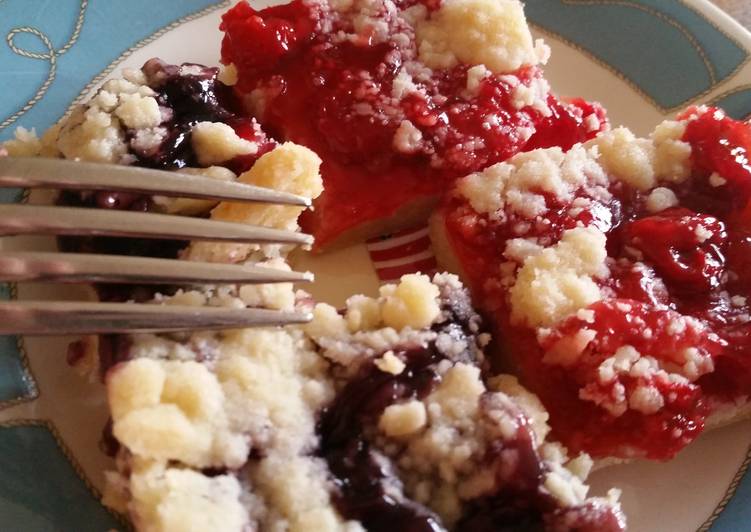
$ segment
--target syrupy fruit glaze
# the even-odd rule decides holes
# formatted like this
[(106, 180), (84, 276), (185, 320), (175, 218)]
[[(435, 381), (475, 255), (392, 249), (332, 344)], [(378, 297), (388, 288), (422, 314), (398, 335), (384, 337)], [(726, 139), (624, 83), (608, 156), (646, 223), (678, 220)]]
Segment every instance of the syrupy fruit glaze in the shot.
[[(523, 376), (523, 382), (539, 395), (551, 414), (552, 433), (573, 451), (586, 451), (596, 456), (641, 456), (668, 460), (702, 431), (706, 418), (718, 403), (742, 398), (751, 394), (751, 323), (748, 318), (751, 287), (751, 126), (728, 117), (718, 110), (690, 108), (679, 119), (690, 119), (682, 139), (692, 146), (692, 176), (681, 184), (666, 184), (678, 198), (679, 206), (654, 213), (647, 212), (644, 195), (617, 182), (611, 186), (612, 200), (572, 217), (565, 208), (556, 209), (555, 198), (545, 197), (551, 210), (544, 216), (552, 223), (533, 227), (528, 237), (543, 236), (556, 243), (564, 230), (574, 228), (577, 224), (594, 225), (606, 233), (611, 277), (602, 282), (605, 299), (588, 307), (594, 318), (574, 316), (556, 325), (552, 331), (538, 338), (532, 329), (511, 323), (506, 288), (496, 279), (506, 241), (518, 235), (512, 233), (513, 215), (506, 225), (483, 221), (462, 199), (452, 199), (445, 211), (447, 235), (485, 312), (493, 317), (496, 333)], [(631, 346), (669, 367), (683, 350), (694, 348), (704, 361), (695, 382), (660, 378), (650, 381), (666, 399), (664, 407), (652, 414), (630, 409), (618, 417), (579, 397), (582, 389), (606, 394), (614, 390), (598, 386), (596, 368), (622, 346)], [(561, 338), (587, 328), (598, 333), (574, 368), (542, 362), (544, 353)], [(628, 377), (620, 380), (628, 393), (644, 380)], [(699, 327), (683, 327), (683, 316), (699, 321)], [(635, 258), (644, 264), (635, 267)]]
[(343, 516), (363, 523), (367, 530), (384, 531), (401, 529), (417, 532), (441, 531), (440, 519), (427, 508), (404, 497), (395, 496), (392, 486), (398, 481), (389, 459), (374, 449), (364, 436), (364, 423), (369, 422), (376, 425), (378, 417), (387, 406), (402, 399), (421, 398), (428, 394), (439, 378), (431, 367), (439, 358), (434, 345), (422, 350), (398, 353), (409, 365), (401, 375), (395, 376), (380, 371), (370, 362), (362, 369), (360, 376), (345, 386), (334, 402), (324, 413), (318, 426), (322, 454), (335, 481), (334, 501)]
[[(405, 350), (395, 353), (407, 366), (401, 374), (394, 375), (381, 371), (370, 360), (364, 364), (355, 378), (348, 382), (321, 416), (317, 429), (320, 439), (319, 455), (325, 460), (334, 479), (333, 501), (343, 517), (359, 521), (368, 530), (374, 532), (437, 532), (447, 530), (440, 518), (427, 507), (408, 498), (402, 492), (400, 480), (391, 459), (378, 450), (370, 438), (381, 414), (388, 405), (410, 399), (424, 399), (442, 380), (434, 368), (447, 357), (432, 342), (423, 348)], [(563, 509), (547, 491), (541, 489), (546, 466), (537, 452), (533, 433), (525, 416), (518, 409), (507, 413), (517, 420), (518, 430), (514, 437), (494, 440), (487, 451), (487, 468), (497, 471), (497, 487), (492, 494), (467, 502), (463, 517), (450, 529), (458, 532), (572, 530), (584, 532), (617, 532), (625, 529), (621, 514), (606, 504), (595, 501)], [(449, 319), (432, 327), (435, 331), (449, 333), (453, 339), (471, 344), (474, 340), (466, 317), (468, 312), (461, 304), (449, 309)], [(489, 395), (481, 398), (481, 409), (512, 408), (507, 405), (487, 404), (493, 397)], [(511, 482), (501, 474), (514, 466)], [(466, 354), (460, 357), (465, 363), (478, 363)], [(516, 456), (512, 464), (507, 459), (509, 455)]]
[[(236, 112), (237, 106), (234, 94), (217, 79), (218, 69), (192, 64), (170, 65), (153, 58), (144, 65), (143, 70), (166, 119), (160, 126), (166, 129), (167, 135), (161, 143), (146, 150), (140, 149), (132, 141), (136, 131), (128, 130), (124, 133), (130, 145), (129, 153), (134, 165), (169, 170), (200, 166), (191, 144), (190, 129), (200, 121), (228, 123), (240, 137), (255, 142), (260, 146), (258, 152), (252, 155), (238, 157), (225, 165), (237, 173), (248, 170), (257, 158), (273, 148), (275, 143), (261, 131), (254, 119), (242, 116)], [(91, 238), (63, 237), (59, 239), (61, 250), (83, 252), (173, 258), (188, 243), (181, 241), (97, 237)], [(63, 191), (58, 197), (57, 204), (68, 206), (147, 212), (159, 210), (150, 197), (126, 192), (99, 191), (91, 192)], [(132, 299), (143, 301), (150, 299), (155, 291), (165, 292), (166, 287), (140, 287), (109, 285), (96, 285), (101, 299), (112, 301)]]
[[(316, 210), (303, 213), (302, 228), (315, 235), (317, 247), (325, 246), (363, 223), (390, 217), (403, 205), (440, 195), (455, 178), (503, 160), (520, 151), (536, 147), (559, 146), (566, 148), (595, 134), (591, 124), (606, 125), (603, 109), (579, 99), (564, 103), (551, 95), (546, 101), (552, 113), (546, 117), (531, 106), (516, 109), (511, 101), (514, 82), (530, 85), (543, 77), (539, 67), (525, 67), (507, 76), (489, 76), (483, 79), (475, 95), (466, 96), (467, 66), (432, 71), (423, 95), (414, 92), (399, 100), (392, 97), (393, 84), (408, 57), (394, 42), (380, 42), (371, 38), (341, 39), (339, 31), (352, 32), (352, 28), (318, 3), (295, 0), (288, 4), (256, 11), (243, 1), (223, 15), (222, 62), (236, 66), (239, 76), (235, 89), (239, 95), (262, 104), (249, 107), (266, 131), (278, 139), (290, 140), (309, 147), (321, 157), (325, 193), (316, 202)], [(402, 121), (407, 119), (423, 134), (418, 152), (408, 154), (394, 149), (394, 136)], [(394, 1), (397, 10), (418, 3), (410, 0)], [(437, 8), (440, 2), (424, 1), (429, 10)]]

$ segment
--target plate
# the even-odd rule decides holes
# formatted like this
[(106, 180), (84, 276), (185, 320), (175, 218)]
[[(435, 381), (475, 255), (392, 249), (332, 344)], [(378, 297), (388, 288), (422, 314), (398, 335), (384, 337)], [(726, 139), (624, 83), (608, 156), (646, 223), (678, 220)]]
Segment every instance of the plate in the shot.
[[(526, 0), (526, 11), (534, 29), (552, 46), (553, 56), (545, 72), (557, 92), (599, 100), (606, 106), (613, 124), (625, 124), (641, 135), (648, 133), (656, 123), (688, 104), (707, 103), (722, 106), (736, 119), (751, 116), (751, 34), (705, 0)], [(43, 131), (113, 72), (125, 66), (136, 67), (155, 55), (175, 64), (184, 61), (215, 64), (219, 55), (218, 17), (231, 3), (206, 0), (134, 0), (119, 2), (0, 0), (0, 33), (8, 44), (0, 49), (0, 140), (8, 139), (17, 126)], [(49, 530), (98, 531), (127, 528), (125, 522), (98, 503), (108, 460), (97, 447), (106, 412), (102, 384), (86, 382), (68, 367), (65, 358), (68, 339), (0, 337), (0, 530), (44, 531)], [(705, 435), (668, 464), (640, 462), (603, 469), (592, 476), (593, 490), (602, 493), (611, 485), (620, 486), (631, 530), (707, 531), (726, 532), (751, 529), (751, 473), (746, 474), (750, 459), (751, 422), (743, 422)], [(313, 269), (319, 278), (311, 290), (318, 299), (338, 304), (355, 292), (375, 293), (381, 280), (432, 262), (424, 228), (415, 228), (391, 237), (319, 257), (297, 256), (298, 266)], [(31, 285), (0, 287), (0, 298), (67, 299), (86, 295), (76, 289)], [(0, 249), (53, 248), (50, 238), (24, 238), (0, 240)], [(0, 190), (0, 202), (28, 201), (21, 191)], [(411, 255), (395, 257), (382, 251), (413, 241)], [(44, 201), (43, 195), (33, 195), (30, 201)]]

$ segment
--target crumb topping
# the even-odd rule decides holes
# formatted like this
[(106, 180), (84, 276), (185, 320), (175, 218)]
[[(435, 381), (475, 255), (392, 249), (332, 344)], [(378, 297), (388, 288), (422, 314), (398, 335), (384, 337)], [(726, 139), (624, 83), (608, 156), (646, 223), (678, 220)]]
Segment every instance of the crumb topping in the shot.
[[(531, 479), (542, 471), (533, 519), (541, 519), (551, 505), (570, 510), (584, 520), (594, 517), (582, 478), (586, 475), (586, 458), (569, 459), (565, 449), (548, 442), (547, 414), (538, 400), (509, 375), (487, 379), (483, 350), (488, 341), (457, 277), (441, 273), (432, 279), (421, 275), (404, 276), (399, 284), (385, 286), (378, 297), (352, 296), (342, 313), (325, 304), (316, 305), (314, 322), (298, 328), (244, 330), (183, 335), (134, 335), (130, 339), (126, 360), (110, 370), (107, 381), (114, 435), (120, 444), (119, 475), (108, 475), (112, 501), (119, 492), (136, 525), (145, 530), (198, 530), (205, 526), (238, 531), (244, 528), (349, 531), (378, 528), (394, 515), (403, 523), (433, 523), (436, 529), (472, 529), (494, 505), (503, 504), (498, 490), (516, 490), (520, 476)], [(239, 305), (237, 289), (218, 302), (215, 287), (203, 291), (181, 292), (161, 303)], [(378, 490), (386, 489), (394, 503), (368, 510), (368, 499), (358, 496), (365, 480)], [(621, 522), (616, 503), (604, 503), (615, 522)], [(355, 444), (365, 452), (342, 461)], [(513, 497), (531, 497), (522, 491)], [(526, 456), (521, 463), (511, 456)]]
[(200, 122), (193, 127), (191, 134), (191, 141), (200, 166), (209, 166), (226, 162), (239, 156), (256, 154), (259, 148), (256, 143), (240, 138), (234, 130), (226, 124), (215, 122)]
[(607, 255), (605, 247), (606, 241), (605, 234), (593, 227), (566, 230), (558, 243), (526, 258), (516, 276), (516, 280), (509, 292), (512, 319), (534, 327), (549, 326), (602, 298), (600, 289), (594, 278), (608, 276), (608, 271), (605, 261)]
[(419, 57), (429, 68), (444, 69), (453, 67), (460, 63), (485, 66), (495, 73), (501, 74), (515, 71), (524, 65), (535, 65), (540, 61), (525, 19), (521, 3), (514, 0), (445, 0), (425, 21), (418, 23), (416, 30)]

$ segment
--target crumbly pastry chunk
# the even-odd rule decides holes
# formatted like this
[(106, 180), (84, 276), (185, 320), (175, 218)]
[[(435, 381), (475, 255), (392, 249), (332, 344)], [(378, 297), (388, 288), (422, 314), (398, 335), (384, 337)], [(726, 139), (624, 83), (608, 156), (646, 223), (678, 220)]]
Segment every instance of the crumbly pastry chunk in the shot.
[[(161, 168), (227, 181), (235, 180), (297, 193), (314, 199), (322, 192), (319, 171), (320, 159), (308, 149), (289, 143), (270, 153), (278, 144), (268, 138), (254, 119), (240, 116), (231, 111), (238, 105), (231, 93), (217, 78), (219, 69), (192, 64), (170, 65), (158, 59), (151, 59), (139, 70), (125, 69), (121, 77), (105, 82), (89, 101), (77, 107), (39, 139), (33, 131), (17, 130), (16, 138), (3, 144), (9, 155), (57, 157), (79, 160)], [(123, 192), (90, 192), (62, 191), (56, 202), (63, 205), (139, 211), (151, 211), (254, 223), (295, 231), (301, 209), (281, 206), (247, 209), (247, 205), (217, 205), (215, 201), (140, 195)], [(176, 257), (181, 251), (188, 259), (239, 263), (253, 255), (260, 260), (285, 255), (287, 248), (279, 246), (197, 244), (185, 250), (187, 243), (107, 238), (61, 238), (60, 245), (65, 250), (149, 256)], [(153, 295), (149, 290), (99, 286), (100, 297), (111, 300), (148, 299)]]
[[(321, 162), (317, 155), (307, 148), (286, 142), (260, 157), (248, 171), (238, 176), (237, 180), (241, 182), (292, 193), (311, 198), (317, 198), (323, 190), (319, 172)], [(304, 208), (300, 207), (273, 205), (249, 207), (247, 203), (222, 202), (210, 212), (211, 219), (257, 225), (293, 231), (299, 228), (297, 221)], [(279, 245), (220, 244), (216, 243), (194, 242), (185, 250), (183, 257), (189, 260), (211, 262), (241, 262), (256, 250), (263, 249), (266, 256), (276, 256), (280, 255)]]
[[(107, 387), (113, 420), (112, 432), (118, 443), (118, 472), (108, 475), (108, 501), (128, 511), (139, 530), (387, 530), (475, 530), (520, 524), (549, 530), (623, 530), (624, 522), (615, 499), (588, 498), (584, 480), (592, 463), (585, 455), (571, 460), (561, 446), (548, 440), (547, 414), (539, 401), (511, 376), (490, 377), (483, 352), (488, 340), (466, 292), (454, 275), (439, 274), (432, 279), (422, 275), (405, 275), (399, 284), (383, 286), (379, 297), (352, 296), (342, 313), (325, 304), (315, 305), (313, 322), (305, 326), (182, 335), (135, 335), (119, 345), (119, 362), (107, 370)], [(176, 295), (180, 303), (211, 301), (214, 292), (209, 289), (195, 296)], [(220, 304), (234, 306), (246, 304), (233, 292)], [(297, 306), (311, 304), (298, 298)]]
[(416, 25), (418, 55), (428, 68), (436, 69), (449, 68), (461, 63), (469, 65), (482, 65), (499, 74), (513, 72), (525, 65), (535, 65), (540, 61), (520, 3), (514, 0), (446, 0), (425, 20)]
[(548, 59), (549, 51), (542, 41), (533, 41), (519, 0), (447, 0), (436, 2), (389, 0), (296, 0), (288, 4), (257, 10), (242, 1), (223, 16), (222, 60), (227, 66), (227, 77), (251, 114), (278, 137), (311, 147), (324, 161), (323, 176), (326, 190), (313, 211), (303, 214), (302, 227), (316, 236), (316, 246), (324, 247), (358, 240), (424, 221), (438, 198), (456, 178), (535, 147), (560, 145), (565, 148), (593, 136), (607, 125), (602, 109), (579, 99), (565, 104), (553, 96), (540, 68)]
[[(250, 169), (254, 162), (276, 145), (264, 135), (255, 119), (237, 116), (231, 110), (236, 104), (224, 85), (217, 80), (218, 69), (192, 64), (170, 65), (153, 58), (139, 70), (125, 68), (122, 77), (106, 81), (92, 98), (77, 107), (39, 139), (34, 132), (20, 129), (16, 133), (16, 137), (3, 145), (9, 155), (59, 157), (75, 160), (145, 166), (205, 175), (216, 179), (229, 180)], [(60, 199), (61, 203), (104, 208), (165, 211), (170, 213), (196, 215), (208, 212), (215, 203), (198, 200), (138, 196), (133, 194), (106, 192), (84, 194), (65, 192)]]
[(449, 256), (448, 264), (458, 264), (501, 337), (509, 339), (504, 351), (520, 369), (523, 383), (538, 393), (550, 412), (554, 434), (572, 449), (589, 451), (596, 456), (670, 458), (700, 433), (708, 416), (729, 400), (734, 405), (748, 397), (751, 373), (746, 363), (751, 328), (746, 298), (750, 285), (747, 273), (751, 176), (744, 161), (751, 146), (749, 128), (712, 108), (691, 108), (674, 120), (661, 123), (649, 138), (640, 139), (621, 127), (566, 151), (556, 148), (532, 151), (463, 178), (432, 224), (438, 255)]

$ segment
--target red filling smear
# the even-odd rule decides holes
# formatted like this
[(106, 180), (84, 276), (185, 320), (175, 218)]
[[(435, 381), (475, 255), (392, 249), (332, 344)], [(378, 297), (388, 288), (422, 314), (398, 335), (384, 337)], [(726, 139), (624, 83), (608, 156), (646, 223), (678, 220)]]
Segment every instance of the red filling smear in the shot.
[[(342, 22), (335, 15), (321, 11), (321, 6), (296, 0), (292, 3), (256, 11), (243, 1), (223, 15), (222, 62), (235, 65), (239, 75), (236, 91), (245, 98), (251, 113), (273, 137), (309, 146), (321, 157), (325, 192), (316, 202), (315, 211), (304, 213), (302, 228), (316, 236), (317, 247), (325, 246), (347, 231), (368, 222), (391, 217), (403, 205), (438, 195), (456, 178), (505, 159), (525, 149), (558, 145), (567, 148), (592, 136), (607, 124), (602, 108), (579, 99), (564, 103), (549, 95), (550, 117), (529, 106), (517, 110), (512, 103), (513, 84), (529, 85), (543, 77), (538, 67), (524, 67), (508, 76), (487, 76), (470, 97), (466, 94), (467, 66), (435, 71), (422, 81), (424, 94), (412, 93), (400, 99), (393, 97), (394, 82), (407, 59), (405, 52), (392, 42), (378, 42), (362, 34), (355, 40), (336, 38)], [(409, 120), (422, 136), (419, 146), (407, 153), (394, 149), (394, 137), (403, 120)]]
[[(699, 362), (696, 373), (712, 370), (711, 360), (722, 348), (722, 343), (705, 329), (688, 325), (677, 333), (671, 329), (682, 317), (674, 311), (627, 299), (610, 299), (590, 305), (593, 316), (585, 321), (575, 316), (565, 320), (540, 342), (543, 352), (553, 353), (557, 344), (570, 341), (583, 331), (593, 331), (595, 335), (572, 365), (556, 366), (551, 370), (540, 357), (530, 357), (529, 371), (540, 371), (550, 390), (574, 386), (567, 398), (577, 397), (577, 401), (563, 406), (557, 404), (551, 415), (565, 416), (568, 428), (573, 434), (573, 445), (579, 449), (586, 449), (598, 456), (606, 456), (612, 453), (627, 454), (629, 448), (642, 449), (644, 457), (660, 459), (674, 454), (698, 435), (703, 428), (707, 409), (698, 386), (655, 369), (652, 360), (646, 360), (627, 371), (608, 371), (606, 360), (618, 355), (624, 346), (630, 346), (642, 354), (647, 353), (664, 367), (678, 367), (685, 364), (683, 352), (688, 349), (695, 349)], [(638, 403), (640, 391), (656, 389), (662, 398), (655, 413)], [(554, 402), (558, 395), (552, 392), (548, 401)], [(579, 400), (582, 395), (588, 400)]]
[[(448, 239), (468, 276), (476, 298), (493, 317), (498, 338), (520, 371), (525, 384), (539, 395), (550, 412), (553, 431), (572, 451), (587, 451), (596, 456), (640, 456), (668, 460), (699, 434), (717, 402), (735, 401), (751, 394), (751, 327), (749, 320), (751, 293), (751, 168), (748, 153), (751, 148), (751, 128), (717, 110), (688, 109), (681, 117), (689, 118), (683, 138), (692, 148), (692, 176), (682, 183), (659, 183), (675, 192), (680, 206), (653, 213), (647, 212), (644, 194), (619, 183), (611, 185), (612, 199), (572, 216), (566, 208), (549, 201), (550, 210), (544, 216), (550, 223), (525, 236), (547, 236), (554, 244), (563, 232), (577, 224), (594, 225), (606, 233), (610, 278), (600, 281), (604, 299), (538, 335), (531, 328), (510, 322), (507, 289), (498, 274), (507, 240), (519, 236), (512, 232), (516, 220), (512, 215), (502, 224), (476, 214), (462, 198), (453, 198), (444, 207)], [(615, 378), (602, 368), (603, 362), (631, 346), (645, 359), (633, 372), (624, 370)], [(636, 394), (632, 400), (640, 408), (614, 409), (612, 398), (623, 397), (628, 405), (631, 396), (641, 385), (657, 389), (664, 404), (653, 412)], [(578, 346), (572, 358), (551, 362), (561, 339)]]

